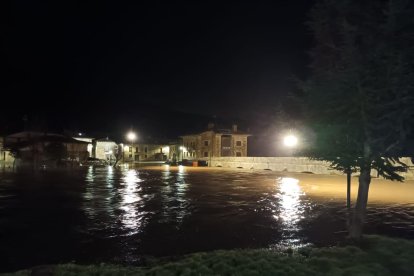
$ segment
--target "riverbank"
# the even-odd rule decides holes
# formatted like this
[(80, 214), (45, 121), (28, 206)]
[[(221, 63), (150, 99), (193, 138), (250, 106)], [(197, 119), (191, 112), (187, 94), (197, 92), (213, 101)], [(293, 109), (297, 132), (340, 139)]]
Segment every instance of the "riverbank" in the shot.
[(146, 267), (127, 267), (104, 264), (87, 266), (72, 264), (64, 264), (49, 266), (40, 266), (30, 269), (4, 275), (101, 275), (411, 275), (414, 270), (414, 241), (376, 236), (367, 236), (357, 245), (348, 244), (343, 246), (319, 248), (303, 248), (297, 251), (290, 250), (280, 251), (264, 249), (260, 250), (242, 250), (216, 251), (205, 253), (197, 253), (174, 259), (162, 259), (149, 262)]

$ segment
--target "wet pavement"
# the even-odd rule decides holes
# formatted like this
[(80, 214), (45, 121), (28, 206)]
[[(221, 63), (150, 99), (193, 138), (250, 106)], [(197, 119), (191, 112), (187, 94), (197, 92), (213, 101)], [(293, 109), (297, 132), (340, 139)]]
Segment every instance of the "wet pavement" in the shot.
[[(251, 248), (274, 248), (282, 246), (298, 247), (310, 244), (318, 246), (338, 244), (345, 236), (345, 221), (346, 217), (345, 200), (345, 177), (256, 171), (161, 166), (132, 169), (104, 167), (64, 171), (15, 172), (0, 172), (0, 271), (9, 271), (41, 264), (61, 263), (65, 262), (139, 264), (148, 256), (166, 256), (218, 249)], [(398, 183), (374, 179), (371, 187), (366, 232), (414, 239), (414, 182)], [(354, 200), (356, 190), (355, 184), (352, 195)]]

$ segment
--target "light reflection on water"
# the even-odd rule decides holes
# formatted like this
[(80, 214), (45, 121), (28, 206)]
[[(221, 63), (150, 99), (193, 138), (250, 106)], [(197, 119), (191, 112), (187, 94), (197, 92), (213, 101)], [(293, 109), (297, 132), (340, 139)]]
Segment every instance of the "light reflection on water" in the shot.
[(300, 247), (308, 245), (298, 238), (298, 233), (301, 229), (299, 223), (304, 217), (305, 211), (309, 206), (306, 201), (301, 198), (306, 194), (302, 190), (298, 179), (289, 177), (279, 177), (277, 180), (277, 191), (275, 196), (276, 200), (276, 214), (272, 216), (281, 223), (282, 241), (278, 243), (281, 245), (296, 247)]
[(130, 169), (125, 172), (125, 175), (122, 179), (121, 187), (119, 191), (122, 197), (122, 200), (120, 209), (124, 211), (124, 212), (121, 216), (122, 225), (123, 224), (125, 229), (129, 230), (129, 236), (137, 233), (141, 230), (140, 228), (142, 220), (142, 216), (140, 216), (140, 211), (137, 203), (141, 200), (139, 193), (141, 191), (140, 182), (142, 182), (138, 175), (138, 171), (134, 169)]

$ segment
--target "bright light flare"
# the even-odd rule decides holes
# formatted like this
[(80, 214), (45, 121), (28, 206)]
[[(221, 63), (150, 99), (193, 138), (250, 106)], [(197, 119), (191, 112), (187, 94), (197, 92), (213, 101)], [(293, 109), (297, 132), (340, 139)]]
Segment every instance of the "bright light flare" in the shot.
[(128, 131), (127, 138), (129, 141), (135, 141), (137, 138), (136, 134), (134, 132), (130, 131), (129, 133)]
[(298, 141), (297, 137), (293, 135), (289, 135), (285, 137), (283, 141), (285, 146), (290, 147), (295, 147), (297, 145)]

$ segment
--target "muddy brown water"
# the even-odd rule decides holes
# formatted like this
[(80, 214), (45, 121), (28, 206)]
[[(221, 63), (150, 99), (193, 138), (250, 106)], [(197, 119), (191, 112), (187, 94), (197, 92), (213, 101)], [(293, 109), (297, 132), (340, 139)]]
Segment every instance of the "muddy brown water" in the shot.
[[(105, 262), (110, 263), (138, 265), (149, 256), (168, 256), (220, 249), (251, 248), (267, 248), (335, 245), (345, 238), (345, 192), (345, 177), (254, 171), (160, 166), (156, 167), (134, 168), (88, 167), (76, 170), (63, 171), (15, 172), (0, 172), (0, 271), (11, 271), (36, 265), (73, 262), (84, 264)], [(397, 183), (374, 179), (370, 191), (369, 207), (365, 232), (414, 239), (414, 182)], [(354, 201), (356, 188), (355, 184), (352, 189)], [(354, 185), (358, 178), (353, 178)]]

